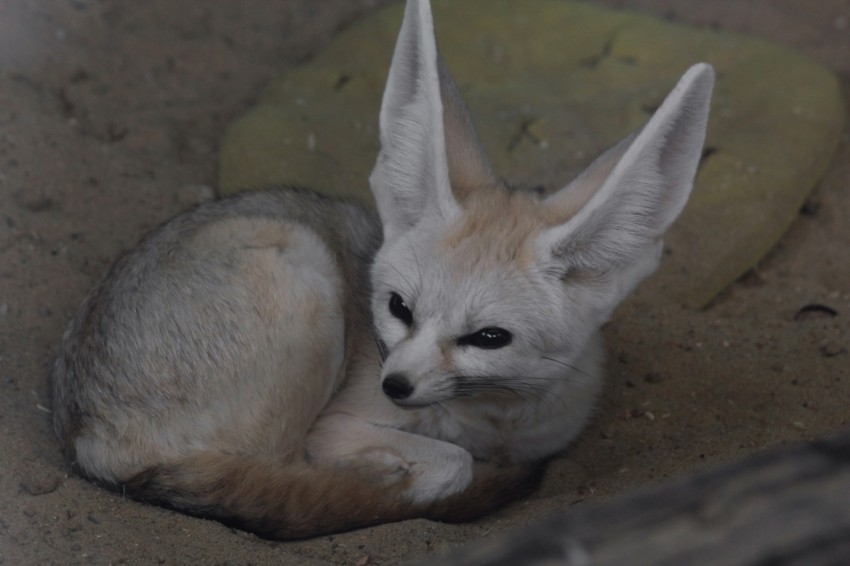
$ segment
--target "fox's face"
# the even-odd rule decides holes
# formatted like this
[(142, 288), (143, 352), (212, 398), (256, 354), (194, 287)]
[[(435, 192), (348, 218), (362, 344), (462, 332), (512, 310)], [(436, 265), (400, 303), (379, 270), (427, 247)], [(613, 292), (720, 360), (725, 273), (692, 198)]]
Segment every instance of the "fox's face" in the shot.
[(543, 392), (570, 374), (586, 343), (622, 299), (658, 265), (662, 236), (687, 202), (701, 154), (713, 81), (713, 70), (706, 64), (693, 66), (643, 128), (601, 156), (575, 181), (546, 198), (506, 190), (484, 155), (459, 92), (436, 49), (428, 1), (408, 3), (390, 70), (380, 113), (381, 150), (370, 180), (383, 226), (384, 240), (372, 267), (374, 321), (380, 338), (389, 349), (381, 375), (383, 391), (400, 405), (418, 406), (485, 391), (503, 390)]
[(377, 332), (389, 351), (382, 370), (383, 391), (401, 406), (419, 406), (443, 401), (459, 396), (499, 390), (540, 394), (569, 368), (596, 327), (596, 314), (588, 311), (593, 302), (585, 300), (587, 281), (566, 282), (561, 271), (549, 269), (538, 259), (535, 244), (548, 223), (546, 210), (537, 196), (529, 193), (511, 193), (502, 188), (490, 188), (466, 201), (458, 217), (448, 221), (434, 215), (391, 242), (387, 242), (375, 258), (373, 269), (373, 311)]

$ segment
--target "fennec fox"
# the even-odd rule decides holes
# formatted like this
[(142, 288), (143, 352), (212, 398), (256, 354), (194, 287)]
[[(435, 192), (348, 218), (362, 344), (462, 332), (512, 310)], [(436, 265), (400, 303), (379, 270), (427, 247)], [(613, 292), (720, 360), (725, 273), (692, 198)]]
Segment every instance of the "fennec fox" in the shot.
[(428, 0), (408, 0), (380, 111), (380, 153), (370, 181), (378, 213), (302, 190), (273, 190), (249, 193), (203, 205), (161, 226), (121, 259), (88, 296), (64, 336), (52, 372), (55, 429), (71, 461), (84, 476), (139, 498), (278, 538), (302, 537), (413, 517), (471, 519), (521, 495), (536, 476), (539, 463), (563, 450), (583, 428), (600, 389), (602, 352), (598, 330), (618, 303), (658, 265), (662, 235), (685, 205), (700, 158), (714, 73), (705, 63), (691, 68), (646, 125), (596, 160), (577, 180), (548, 197), (509, 190), (490, 168), (456, 86), (438, 54)]

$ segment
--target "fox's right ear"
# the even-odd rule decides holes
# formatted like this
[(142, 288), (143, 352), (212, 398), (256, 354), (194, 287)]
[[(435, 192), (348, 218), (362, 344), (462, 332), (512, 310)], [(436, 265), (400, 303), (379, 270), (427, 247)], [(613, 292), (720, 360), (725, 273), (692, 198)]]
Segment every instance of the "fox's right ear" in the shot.
[(401, 28), (394, 52), (381, 107), (379, 125), (381, 149), (369, 181), (383, 225), (385, 241), (389, 241), (410, 228), (426, 215), (437, 215), (447, 220), (458, 213), (460, 209), (456, 196), (459, 192), (500, 183), (485, 156), (472, 126), (472, 121), (456, 86), (437, 49), (429, 0), (408, 0)]
[(604, 300), (599, 310), (609, 313), (637, 284), (657, 267), (663, 234), (680, 213), (688, 199), (701, 156), (714, 80), (714, 72), (710, 65), (698, 64), (689, 69), (645, 126), (596, 160), (585, 173), (568, 186), (547, 198), (545, 203), (553, 218), (553, 225), (541, 234), (537, 242), (538, 258), (551, 269), (561, 273), (582, 272), (600, 274), (614, 285), (611, 295)]

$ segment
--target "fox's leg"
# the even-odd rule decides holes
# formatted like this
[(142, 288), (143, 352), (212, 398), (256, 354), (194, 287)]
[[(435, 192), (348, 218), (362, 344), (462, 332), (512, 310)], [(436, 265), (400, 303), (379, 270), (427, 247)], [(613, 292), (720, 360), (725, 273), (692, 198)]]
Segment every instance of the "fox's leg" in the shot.
[(307, 449), (309, 457), (318, 464), (370, 469), (373, 473), (382, 474), (381, 479), (390, 483), (405, 480), (409, 485), (404, 495), (414, 504), (431, 503), (463, 491), (473, 479), (473, 457), (468, 451), (454, 444), (380, 425), (373, 424), (347, 414), (335, 413), (319, 418), (307, 438)]
[[(327, 245), (311, 230), (297, 224), (257, 219), (234, 218), (220, 221), (208, 227), (195, 238), (204, 240), (196, 256), (216, 259), (221, 282), (203, 296), (200, 288), (196, 294), (215, 306), (214, 319), (198, 321), (198, 330), (217, 335), (217, 343), (239, 343), (231, 357), (214, 360), (204, 373), (206, 385), (215, 382), (205, 413), (216, 413), (217, 425), (207, 447), (223, 451), (274, 454), (279, 458), (286, 459), (300, 452), (306, 432), (341, 381), (344, 362), (344, 321), (343, 284), (337, 265)], [(232, 330), (226, 331), (228, 316), (232, 316)], [(216, 257), (216, 250), (224, 249), (223, 258)], [(200, 415), (195, 415), (195, 421), (203, 421)]]
[(122, 482), (149, 467), (171, 462), (195, 451), (267, 455), (286, 461), (301, 454), (305, 434), (340, 382), (344, 364), (344, 309), (341, 277), (329, 249), (311, 230), (298, 225), (265, 219), (234, 217), (208, 223), (161, 253), (158, 262), (144, 257), (107, 282), (106, 291), (96, 295), (83, 320), (68, 336), (54, 371), (55, 410), (60, 414), (78, 407), (77, 427), (59, 422), (75, 460), (85, 475), (110, 483)]

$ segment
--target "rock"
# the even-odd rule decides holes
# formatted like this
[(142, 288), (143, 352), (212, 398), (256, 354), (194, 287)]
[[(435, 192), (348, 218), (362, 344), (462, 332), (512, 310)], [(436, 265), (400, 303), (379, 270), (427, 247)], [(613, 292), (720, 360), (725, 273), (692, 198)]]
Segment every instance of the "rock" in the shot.
[[(654, 282), (661, 296), (700, 308), (765, 255), (798, 214), (801, 205), (832, 159), (845, 119), (839, 84), (833, 73), (792, 50), (741, 35), (680, 26), (635, 13), (605, 9), (578, 2), (469, 0), (462, 2), (434, 0), (436, 26), (443, 54), (468, 102), (486, 148), (497, 169), (514, 186), (531, 188), (541, 184), (549, 192), (566, 184), (599, 153), (643, 123), (690, 64), (703, 60), (714, 64), (718, 77), (705, 154), (691, 202), (667, 238), (668, 253)], [(378, 149), (377, 118), (381, 95), (403, 8), (395, 3), (352, 25), (306, 64), (270, 84), (259, 105), (231, 126), (221, 150), (220, 185), (223, 192), (273, 184), (310, 186), (330, 194), (345, 194), (370, 204), (367, 180)]]
[(32, 496), (38, 496), (48, 494), (54, 492), (62, 484), (62, 477), (52, 474), (41, 474), (35, 473), (20, 483), (21, 490)]

